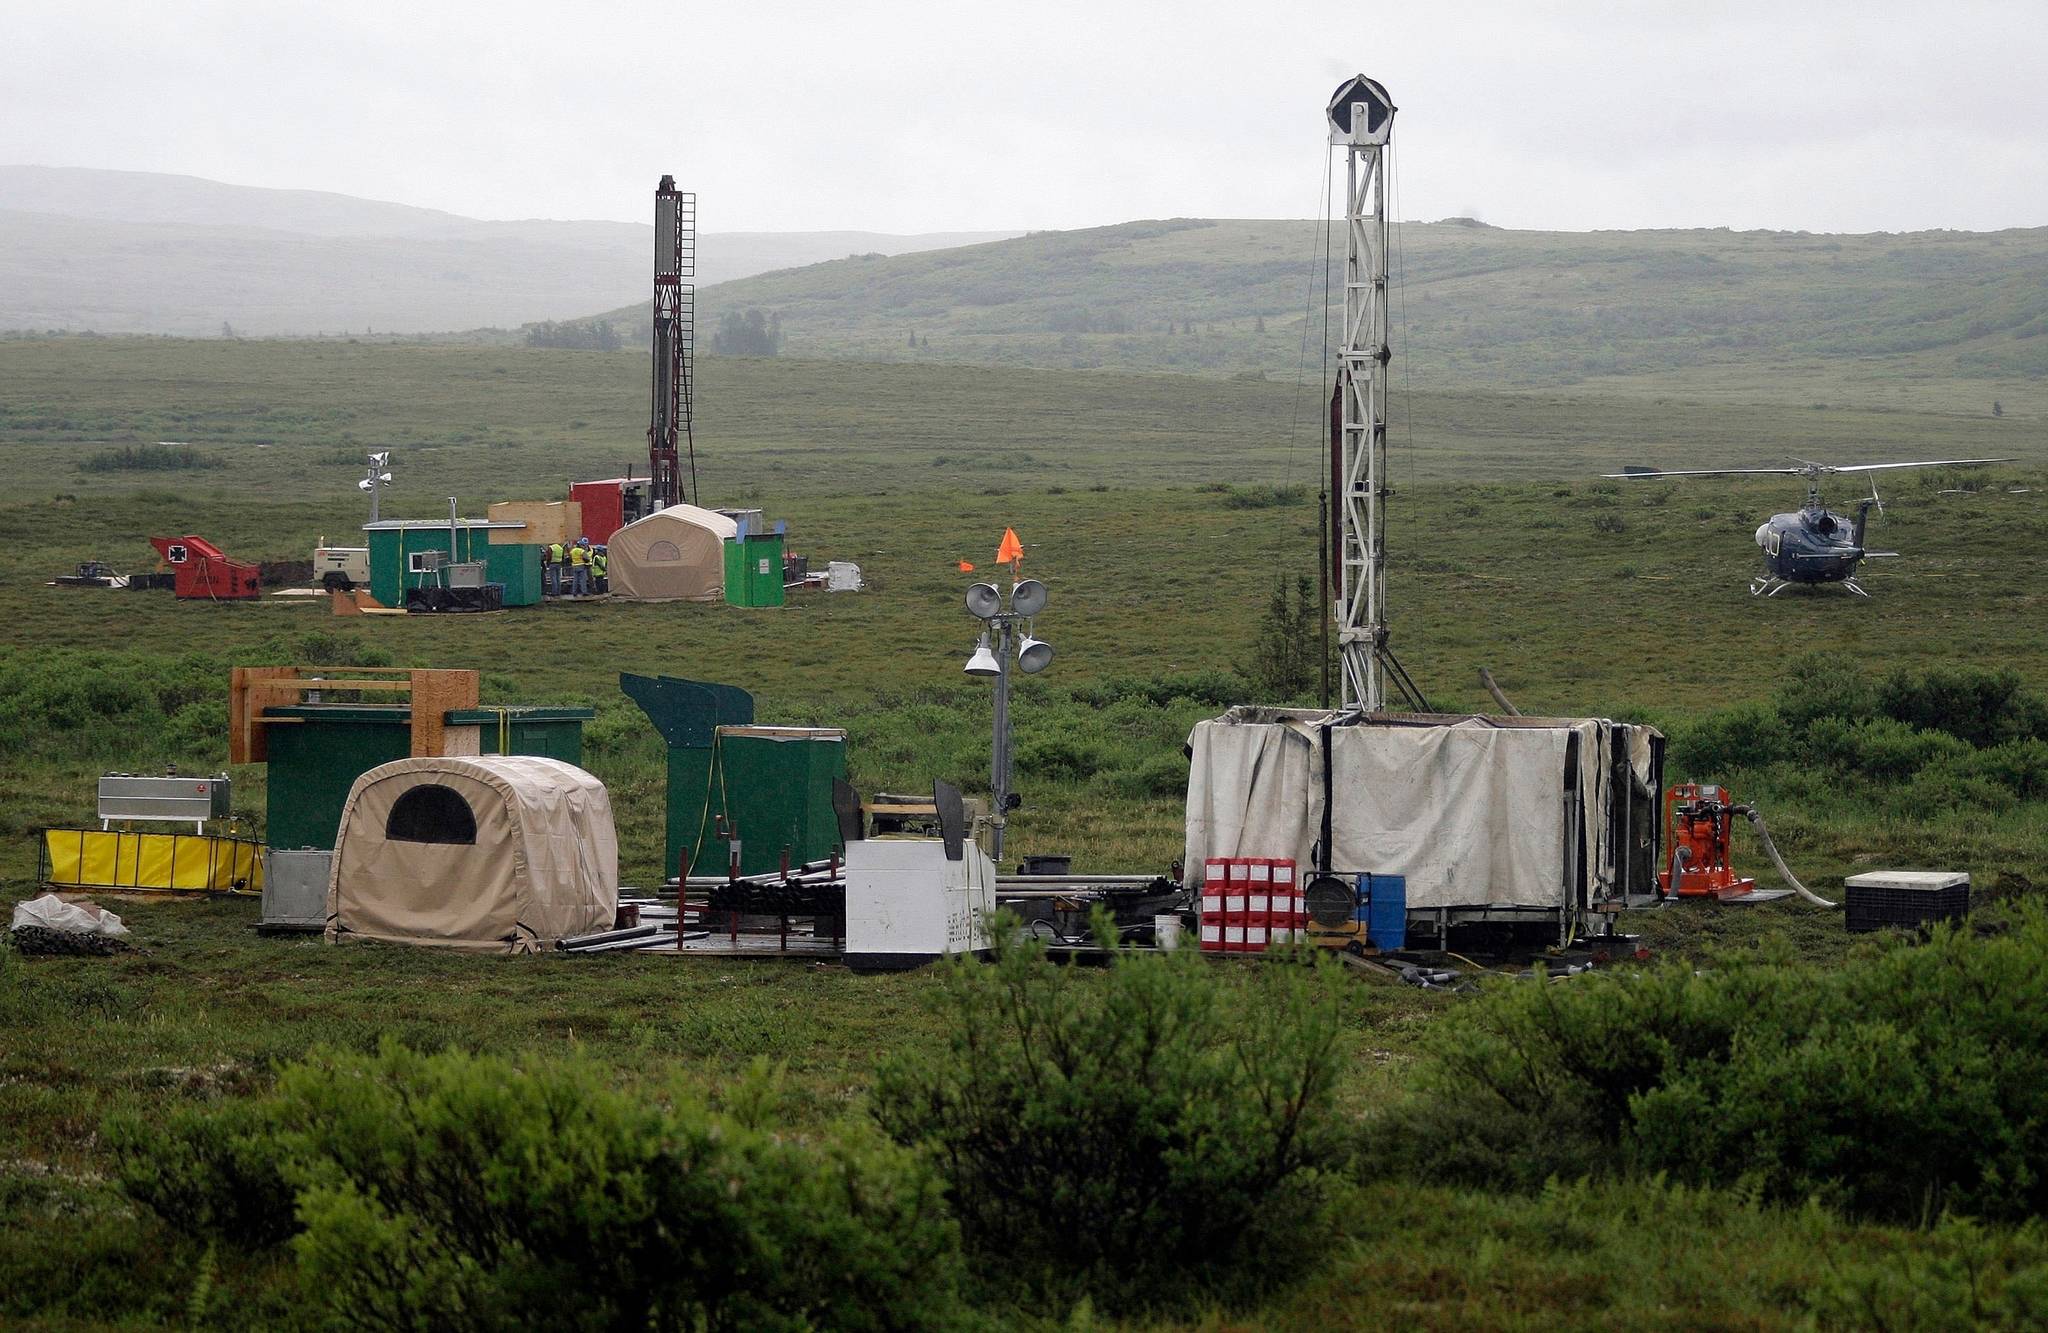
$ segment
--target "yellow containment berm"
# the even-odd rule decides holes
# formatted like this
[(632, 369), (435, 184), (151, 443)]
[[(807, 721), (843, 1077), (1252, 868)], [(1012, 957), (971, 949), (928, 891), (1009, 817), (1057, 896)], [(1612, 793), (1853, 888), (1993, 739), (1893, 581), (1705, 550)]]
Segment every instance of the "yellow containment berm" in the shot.
[(262, 844), (251, 838), (189, 833), (45, 829), (40, 881), (53, 889), (143, 892), (196, 892), (259, 894), (262, 887)]

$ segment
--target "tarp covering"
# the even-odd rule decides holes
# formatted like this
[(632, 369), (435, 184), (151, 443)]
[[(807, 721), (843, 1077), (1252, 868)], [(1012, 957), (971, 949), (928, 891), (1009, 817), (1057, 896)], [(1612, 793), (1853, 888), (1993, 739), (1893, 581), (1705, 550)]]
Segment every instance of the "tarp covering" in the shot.
[(199, 834), (53, 829), (44, 830), (43, 884), (62, 889), (116, 889), (138, 891), (260, 893), (262, 886), (261, 844), (252, 839)]
[[(1405, 876), (1410, 909), (1515, 907), (1577, 911), (1616, 892), (1628, 850), (1619, 844), (1653, 811), (1653, 730), (1594, 719), (1428, 717), (1338, 723), (1330, 727), (1332, 870)], [(1307, 711), (1241, 708), (1196, 725), (1189, 742), (1192, 753), (1186, 828), (1186, 875), (1199, 878), (1206, 858), (1220, 856), (1288, 857), (1315, 867), (1324, 809), (1323, 724), (1337, 717)], [(1613, 775), (1625, 760), (1629, 791), (1617, 791)], [(1615, 804), (1634, 802), (1635, 825)]]
[(725, 586), (724, 543), (738, 534), (737, 523), (719, 513), (681, 503), (665, 508), (614, 531), (608, 543), (608, 586), (613, 598), (642, 601), (694, 600), (711, 601), (723, 599)]
[(526, 952), (549, 947), (563, 937), (611, 928), (617, 915), (617, 840), (607, 791), (593, 775), (562, 761), (531, 756), (405, 758), (373, 768), (356, 780), (343, 811), (327, 894), (327, 938), (395, 941), (485, 951)]

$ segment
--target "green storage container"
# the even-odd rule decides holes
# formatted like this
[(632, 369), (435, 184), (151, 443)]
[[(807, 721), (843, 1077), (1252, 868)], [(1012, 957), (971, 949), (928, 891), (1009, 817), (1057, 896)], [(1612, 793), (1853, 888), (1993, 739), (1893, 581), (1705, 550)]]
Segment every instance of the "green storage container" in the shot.
[[(412, 557), (428, 550), (446, 555), (451, 548), (448, 523), (429, 520), (391, 520), (365, 526), (369, 554), (371, 594), (385, 607), (403, 607), (405, 589), (437, 583), (436, 575), (411, 572)], [(531, 606), (543, 600), (541, 545), (490, 542), (492, 529), (515, 529), (522, 525), (460, 519), (455, 533), (454, 552), (461, 561), (483, 561), (486, 581), (503, 585), (503, 606)]]
[(774, 607), (784, 605), (783, 563), (784, 559), (784, 536), (778, 532), (732, 539), (725, 542), (725, 593), (728, 604), (752, 607)]
[(671, 868), (693, 849), (692, 875), (723, 875), (728, 867), (727, 837), (737, 836), (741, 843), (740, 873), (752, 875), (780, 869), (786, 848), (790, 866), (827, 858), (842, 846), (832, 800), (833, 780), (847, 777), (845, 733), (841, 729), (720, 726), (710, 749), (671, 749), (669, 772)]
[[(266, 708), (265, 718), (292, 720), (266, 728), (266, 843), (276, 849), (332, 849), (345, 799), (358, 776), (380, 765), (410, 756), (411, 710), (405, 705), (315, 704)], [(484, 708), (449, 711), (444, 721), (451, 726), (477, 726), (479, 752), (539, 755), (581, 766), (583, 724), (596, 716), (589, 708)]]
[(847, 773), (843, 730), (753, 726), (753, 697), (739, 688), (670, 677), (620, 676), (622, 690), (643, 708), (669, 745), (665, 877), (674, 874), (688, 856), (692, 875), (723, 875), (727, 868), (727, 837), (736, 832), (741, 842), (741, 873), (767, 873), (778, 869), (786, 846), (792, 865), (824, 859), (840, 848), (837, 817), (832, 804), (833, 783)]

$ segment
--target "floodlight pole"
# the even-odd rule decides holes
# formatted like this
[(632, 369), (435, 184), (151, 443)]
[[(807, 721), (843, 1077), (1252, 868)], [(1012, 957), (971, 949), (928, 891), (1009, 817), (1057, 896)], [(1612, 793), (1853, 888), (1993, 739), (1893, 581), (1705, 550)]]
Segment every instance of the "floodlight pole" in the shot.
[(973, 676), (995, 676), (990, 788), (994, 807), (990, 817), (993, 860), (1002, 861), (1010, 796), (1013, 749), (1009, 710), (1012, 662), (1015, 655), (1018, 669), (1028, 674), (1043, 670), (1052, 661), (1052, 646), (1036, 638), (1031, 627), (1036, 614), (1044, 609), (1046, 598), (1044, 585), (1033, 579), (1018, 580), (1014, 579), (1006, 602), (995, 584), (977, 584), (967, 592), (967, 610), (982, 622), (981, 639), (965, 670)]
[(992, 860), (999, 865), (1002, 861), (1011, 775), (1011, 738), (1009, 714), (1010, 679), (1014, 616), (1006, 612), (990, 620), (999, 671), (995, 683), (991, 780), (992, 802)]
[(1339, 427), (1336, 441), (1338, 576), (1337, 619), (1344, 708), (1374, 713), (1385, 710), (1383, 659), (1387, 650), (1383, 502), (1389, 494), (1385, 462), (1389, 348), (1387, 308), (1388, 248), (1385, 165), (1395, 109), (1383, 86), (1359, 74), (1341, 85), (1327, 109), (1330, 144), (1347, 148), (1346, 252), (1342, 336), (1338, 352)]

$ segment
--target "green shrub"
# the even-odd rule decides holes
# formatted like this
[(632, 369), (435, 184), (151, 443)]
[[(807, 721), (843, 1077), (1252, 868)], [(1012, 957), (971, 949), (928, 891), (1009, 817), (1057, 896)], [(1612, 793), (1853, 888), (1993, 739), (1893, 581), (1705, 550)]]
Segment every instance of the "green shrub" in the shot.
[(1822, 1328), (1905, 1330), (2036, 1330), (2048, 1326), (2048, 1242), (2038, 1225), (2007, 1232), (1992, 1232), (1963, 1219), (1945, 1218), (1921, 1247), (1906, 1249), (1887, 1245), (1842, 1256), (1829, 1255), (1808, 1298)]
[(287, 1183), (300, 1229), (291, 1242), (303, 1282), (337, 1323), (374, 1328), (599, 1328), (928, 1328), (952, 1323), (959, 1267), (957, 1238), (930, 1168), (869, 1131), (849, 1130), (813, 1141), (776, 1134), (773, 1089), (742, 1089), (740, 1114), (715, 1114), (686, 1088), (648, 1099), (612, 1088), (597, 1067), (580, 1059), (508, 1061), (453, 1052), (425, 1056), (388, 1042), (375, 1055), (319, 1054), (282, 1072), (274, 1098), (205, 1119), (180, 1120), (155, 1142), (138, 1124), (119, 1126), (125, 1189), (174, 1223), (250, 1244), (280, 1238), (279, 1185)]
[(287, 1070), (279, 1087), (306, 1231), (295, 1243), (306, 1275), (340, 1310), (376, 1312), (386, 1324), (523, 1327), (543, 1308), (554, 1326), (908, 1328), (945, 1322), (956, 1272), (955, 1241), (930, 1173), (906, 1153), (850, 1136), (809, 1144), (713, 1114), (685, 1090), (656, 1103), (612, 1090), (595, 1067), (579, 1061), (510, 1063), (452, 1053), (427, 1058), (388, 1044), (374, 1057), (330, 1056)]
[(2023, 689), (2020, 675), (2010, 669), (1992, 672), (1974, 669), (1942, 667), (1917, 676), (1899, 672), (1887, 677), (1876, 691), (1883, 713), (1911, 727), (1945, 732), (1981, 748), (2016, 739), (2048, 739), (2048, 701)]
[(1667, 773), (1677, 779), (1725, 777), (1731, 770), (1764, 766), (1792, 753), (1793, 737), (1776, 710), (1758, 705), (1745, 705), (1678, 724), (1669, 729)]
[(1879, 710), (1875, 684), (1852, 660), (1814, 652), (1789, 665), (1786, 677), (1777, 689), (1775, 701), (1779, 715), (1790, 728), (1800, 729), (1823, 717), (1852, 723), (1876, 716)]
[(159, 442), (102, 450), (88, 456), (77, 464), (79, 470), (89, 472), (201, 470), (223, 467), (224, 461), (190, 445)]
[(1246, 1292), (1300, 1265), (1314, 1249), (1309, 1228), (1319, 1197), (1318, 1169), (1343, 1159), (1332, 1099), (1338, 1068), (1339, 1009), (1333, 967), (1264, 970), (1260, 985), (1233, 993), (1192, 950), (1163, 955), (1118, 953), (1106, 970), (1082, 972), (1048, 962), (1041, 942), (1017, 940), (1013, 918), (998, 919), (993, 965), (957, 961), (945, 967), (940, 1003), (950, 1022), (945, 1048), (897, 1058), (879, 1076), (873, 1104), (880, 1123), (900, 1143), (928, 1148), (943, 1175), (970, 1254), (1008, 1281), (1061, 1300), (1083, 1293), (1108, 1310)]
[(2016, 1221), (2048, 1209), (2048, 916), (2028, 910), (2007, 934), (1989, 938), (1943, 929), (1924, 947), (1895, 947), (1824, 967), (1753, 955), (1725, 958), (1709, 972), (1669, 966), (1634, 975), (1592, 974), (1561, 983), (1499, 985), (1442, 1021), (1412, 1095), (1374, 1125), (1382, 1156), (1476, 1183), (1534, 1186), (1547, 1177), (1630, 1170), (1704, 1184), (1742, 1180), (1768, 1198), (1790, 1202), (1818, 1196), (1863, 1215), (1918, 1222), (1947, 1210)]
[(1102, 770), (1107, 762), (1101, 747), (1067, 733), (1023, 739), (1018, 745), (1014, 764), (1021, 773), (1040, 779), (1065, 780), (1087, 778)]
[(1150, 756), (1134, 768), (1124, 768), (1104, 775), (1104, 786), (1110, 794), (1135, 799), (1184, 795), (1188, 785), (1189, 765), (1185, 756), (1176, 750)]
[(1919, 730), (1891, 718), (1874, 718), (1852, 723), (1833, 717), (1814, 720), (1806, 729), (1806, 748), (1815, 761), (1846, 767), (1881, 782), (1904, 781), (1932, 764), (1965, 758), (1972, 752), (1969, 744), (1943, 732)]
[(116, 1179), (124, 1192), (181, 1230), (217, 1237), (239, 1246), (258, 1247), (282, 1242), (296, 1230), (293, 1190), (283, 1175), (273, 1104), (247, 1098), (179, 1109), (165, 1117), (147, 1121), (133, 1114), (110, 1117), (104, 1127), (105, 1138), (116, 1159)]

